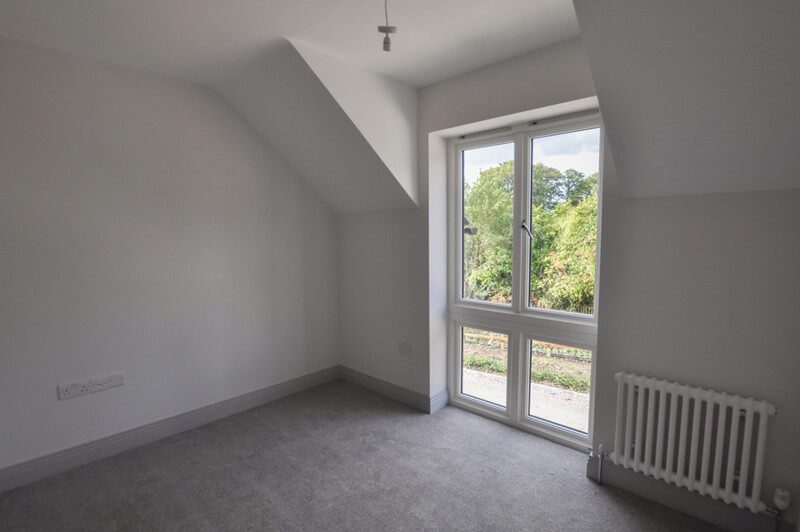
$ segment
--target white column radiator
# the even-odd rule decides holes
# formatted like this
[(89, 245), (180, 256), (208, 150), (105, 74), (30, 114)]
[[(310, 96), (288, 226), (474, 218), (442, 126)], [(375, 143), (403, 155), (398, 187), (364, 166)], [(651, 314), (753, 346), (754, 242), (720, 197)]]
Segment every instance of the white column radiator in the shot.
[(610, 456), (613, 463), (716, 499), (758, 512), (767, 507), (760, 499), (768, 418), (777, 411), (771, 403), (626, 373), (616, 373), (618, 387), (615, 450)]

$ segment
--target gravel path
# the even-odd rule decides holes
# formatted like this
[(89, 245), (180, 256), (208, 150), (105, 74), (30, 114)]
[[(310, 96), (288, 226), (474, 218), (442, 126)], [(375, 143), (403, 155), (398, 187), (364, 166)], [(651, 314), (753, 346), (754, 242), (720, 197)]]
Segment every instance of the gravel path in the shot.
[[(530, 414), (583, 432), (588, 432), (589, 404), (589, 394), (571, 391), (531, 382)], [(506, 407), (506, 376), (482, 372), (464, 368), (462, 382), (462, 393), (488, 401)]]

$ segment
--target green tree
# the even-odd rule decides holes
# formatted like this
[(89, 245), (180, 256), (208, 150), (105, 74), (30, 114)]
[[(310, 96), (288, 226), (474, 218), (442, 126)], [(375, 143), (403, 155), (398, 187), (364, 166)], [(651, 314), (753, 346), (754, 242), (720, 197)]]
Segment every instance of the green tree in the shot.
[(541, 207), (548, 210), (553, 208), (562, 201), (562, 196), (560, 188), (560, 183), (563, 177), (557, 169), (545, 166), (541, 163), (537, 163), (532, 166), (531, 197), (532, 205)]
[[(588, 313), (593, 305), (597, 215), (597, 174), (588, 177), (572, 169), (562, 172), (538, 163), (532, 167), (531, 210), (528, 218), (533, 236), (530, 249), (531, 304), (538, 307)], [(512, 160), (482, 172), (473, 185), (464, 184), (464, 296), (471, 299), (500, 302), (510, 302), (513, 246), (513, 204), (514, 170)]]
[(552, 238), (547, 249), (539, 257), (537, 276), (532, 276), (532, 302), (539, 307), (586, 313), (590, 312), (594, 299), (594, 279), (596, 259), (595, 255), (597, 228), (597, 195), (590, 195), (576, 204), (566, 203), (561, 204), (552, 212), (551, 225), (548, 229)]
[(464, 296), (472, 299), (508, 302), (511, 296), (511, 284), (513, 233), (513, 202), (514, 172), (513, 161), (507, 161), (498, 166), (482, 171), (479, 177), (472, 186), (465, 185), (464, 198), (464, 209), (465, 225), (476, 231), (474, 235), (464, 233)]
[(597, 186), (597, 173), (587, 178), (584, 174), (573, 169), (567, 169), (564, 173), (559, 183), (563, 200), (573, 205), (577, 205), (582, 200), (590, 196), (596, 194)]
[(530, 304), (536, 307), (588, 313), (593, 305), (597, 215), (597, 195), (598, 173), (588, 177), (572, 168), (562, 174), (557, 170), (537, 164), (532, 167), (533, 180), (540, 179), (539, 191), (546, 190), (549, 194), (537, 203), (536, 190), (532, 187), (531, 225), (534, 230), (530, 259)]

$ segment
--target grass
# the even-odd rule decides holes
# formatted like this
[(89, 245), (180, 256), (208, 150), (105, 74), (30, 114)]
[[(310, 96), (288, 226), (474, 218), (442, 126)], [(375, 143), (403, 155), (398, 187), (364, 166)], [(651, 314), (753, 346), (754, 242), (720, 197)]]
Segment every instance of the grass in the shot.
[(476, 369), (489, 372), (503, 374), (507, 372), (507, 365), (504, 363), (491, 358), (490, 357), (465, 354), (464, 357), (464, 366), (470, 369)]
[[(531, 382), (551, 384), (561, 388), (578, 392), (588, 392), (590, 385), (588, 380), (577, 377), (567, 374), (562, 374), (554, 373), (547, 369), (539, 369), (531, 372)], [(500, 361), (485, 356), (464, 354), (464, 366), (471, 369), (500, 374), (505, 374), (507, 371), (507, 365)]]
[(553, 384), (562, 388), (578, 392), (589, 392), (589, 384), (588, 380), (566, 374), (555, 374), (546, 369), (532, 371), (530, 379), (534, 382), (543, 382)]

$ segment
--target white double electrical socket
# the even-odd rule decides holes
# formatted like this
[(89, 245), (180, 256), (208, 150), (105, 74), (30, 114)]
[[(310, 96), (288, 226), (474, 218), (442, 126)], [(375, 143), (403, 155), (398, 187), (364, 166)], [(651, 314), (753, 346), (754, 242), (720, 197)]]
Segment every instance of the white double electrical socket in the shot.
[(64, 384), (58, 385), (58, 396), (59, 400), (63, 400), (81, 395), (80, 390), (80, 383), (74, 382), (74, 383)]
[(108, 374), (58, 385), (57, 389), (59, 401), (75, 397), (105, 390), (109, 388), (125, 385), (125, 377), (124, 372), (116, 372)]
[(79, 383), (79, 395), (84, 395), (93, 392), (93, 383), (91, 379), (88, 380), (84, 380)]
[(91, 379), (92, 392), (104, 391), (107, 387), (106, 381), (108, 376), (103, 376), (101, 377), (96, 377)]
[(106, 384), (107, 382), (107, 388), (113, 388), (111, 387), (121, 386), (125, 384), (125, 376), (124, 372), (117, 372), (111, 373), (107, 376)]

